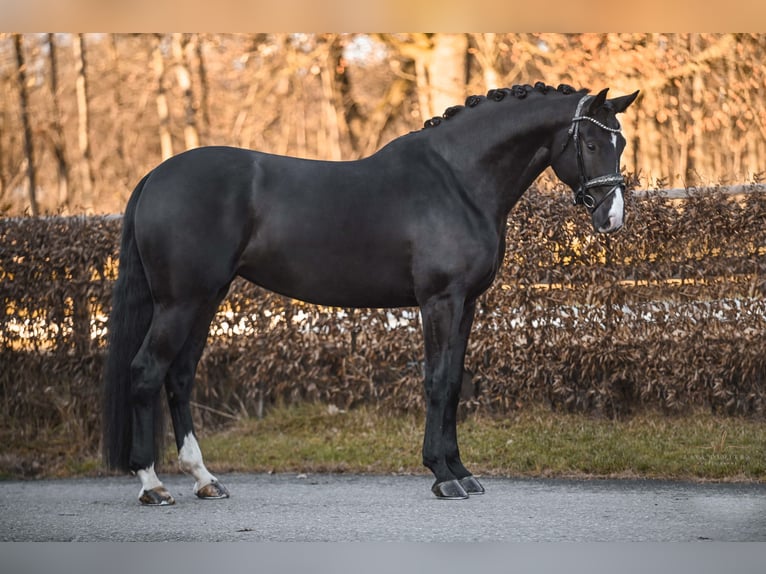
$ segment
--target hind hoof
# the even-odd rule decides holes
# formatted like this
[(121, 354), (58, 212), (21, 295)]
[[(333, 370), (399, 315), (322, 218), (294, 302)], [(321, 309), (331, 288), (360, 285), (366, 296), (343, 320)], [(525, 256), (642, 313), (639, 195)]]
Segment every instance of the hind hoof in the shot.
[(223, 499), (231, 497), (228, 491), (219, 481), (213, 481), (196, 491), (195, 493), (198, 498), (208, 500)]
[(460, 484), (466, 492), (470, 495), (481, 495), (485, 493), (485, 489), (476, 478), (471, 475), (459, 480)]
[(158, 487), (150, 490), (142, 490), (139, 499), (142, 505), (149, 506), (160, 506), (175, 505), (175, 500), (165, 487)]
[(455, 479), (434, 484), (431, 490), (437, 498), (448, 500), (459, 500), (469, 498), (468, 494), (459, 481)]

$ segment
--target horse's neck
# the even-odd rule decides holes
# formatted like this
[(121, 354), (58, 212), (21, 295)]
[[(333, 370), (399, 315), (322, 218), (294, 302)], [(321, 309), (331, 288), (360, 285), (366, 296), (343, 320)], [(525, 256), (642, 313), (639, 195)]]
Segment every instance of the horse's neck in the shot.
[(468, 113), (463, 119), (459, 116), (431, 129), (436, 149), (453, 168), (457, 178), (461, 180), (466, 189), (477, 196), (477, 203), (492, 211), (497, 221), (504, 221), (511, 209), (536, 178), (550, 165), (553, 139), (556, 131), (565, 128), (568, 122), (569, 112), (542, 100), (540, 105), (513, 113), (497, 114), (502, 103), (486, 102), (482, 104), (488, 113), (483, 116), (470, 117)]
[(535, 180), (551, 163), (551, 151), (548, 146), (542, 145), (536, 151), (524, 168), (515, 184), (508, 187), (502, 195), (503, 201), (501, 208), (505, 218), (516, 203)]

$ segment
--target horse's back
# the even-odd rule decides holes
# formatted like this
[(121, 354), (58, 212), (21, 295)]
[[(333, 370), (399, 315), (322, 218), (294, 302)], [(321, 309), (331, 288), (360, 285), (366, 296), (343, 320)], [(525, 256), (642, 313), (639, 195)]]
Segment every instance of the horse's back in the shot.
[(265, 155), (259, 156), (254, 176), (252, 201), (254, 221), (252, 236), (241, 256), (239, 271), (241, 275), (271, 290), (302, 300), (320, 304), (356, 307), (383, 307), (415, 305), (411, 274), (410, 246), (413, 240), (413, 203), (395, 170), (389, 169), (376, 157), (350, 162), (326, 162)]
[[(271, 290), (306, 301), (349, 306), (402, 306), (415, 304), (410, 277), (408, 251), (408, 209), (402, 200), (404, 189), (385, 189), (386, 170), (369, 164), (369, 160), (350, 162), (325, 162), (287, 157), (230, 147), (204, 147), (186, 152), (162, 162), (148, 177), (137, 206), (137, 231), (142, 256), (163, 286), (179, 275), (207, 290), (237, 274)], [(205, 278), (191, 280), (191, 275), (205, 269)]]
[(300, 159), (235, 148), (215, 147), (194, 149), (163, 162), (148, 178), (137, 209), (141, 254), (150, 260), (161, 285), (193, 284), (209, 291), (237, 274), (272, 291), (313, 303), (352, 307), (397, 307), (418, 305), (419, 293), (436, 291), (456, 277), (487, 276), (496, 270), (497, 240), (484, 220), (476, 220), (475, 210), (464, 204), (460, 191), (442, 169), (430, 166), (428, 152), (417, 141), (412, 145), (400, 140), (370, 157), (359, 161), (333, 162)]

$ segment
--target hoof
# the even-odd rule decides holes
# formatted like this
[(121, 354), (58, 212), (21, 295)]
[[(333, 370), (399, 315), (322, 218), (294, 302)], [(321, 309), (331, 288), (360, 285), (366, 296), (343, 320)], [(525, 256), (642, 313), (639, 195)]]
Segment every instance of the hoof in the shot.
[(471, 475), (459, 480), (460, 484), (466, 492), (470, 495), (480, 495), (485, 493), (485, 489), (476, 478)]
[(458, 480), (448, 480), (450, 481), (438, 482), (433, 485), (431, 490), (437, 498), (448, 500), (455, 500), (466, 499), (468, 498), (468, 494)]
[(148, 490), (142, 490), (139, 499), (142, 505), (149, 506), (166, 506), (175, 504), (175, 500), (164, 486), (162, 486)]
[(228, 491), (219, 481), (214, 481), (198, 489), (195, 493), (198, 498), (207, 500), (222, 499), (231, 497)]

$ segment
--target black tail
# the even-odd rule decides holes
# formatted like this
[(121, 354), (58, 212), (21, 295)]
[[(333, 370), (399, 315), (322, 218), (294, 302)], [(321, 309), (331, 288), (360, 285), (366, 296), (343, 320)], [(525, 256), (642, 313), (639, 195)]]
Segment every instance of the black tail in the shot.
[[(135, 215), (136, 205), (148, 175), (136, 186), (124, 213), (118, 275), (112, 297), (112, 308), (108, 323), (109, 343), (105, 372), (102, 419), (103, 423), (103, 444), (105, 462), (108, 468), (129, 471), (129, 462), (132, 440), (132, 417), (130, 365), (148, 332), (152, 316), (152, 298), (141, 259), (135, 241)], [(156, 447), (154, 452), (159, 453), (159, 440), (162, 436), (162, 424), (155, 426)], [(162, 414), (162, 409), (157, 405), (154, 410), (159, 418)]]

